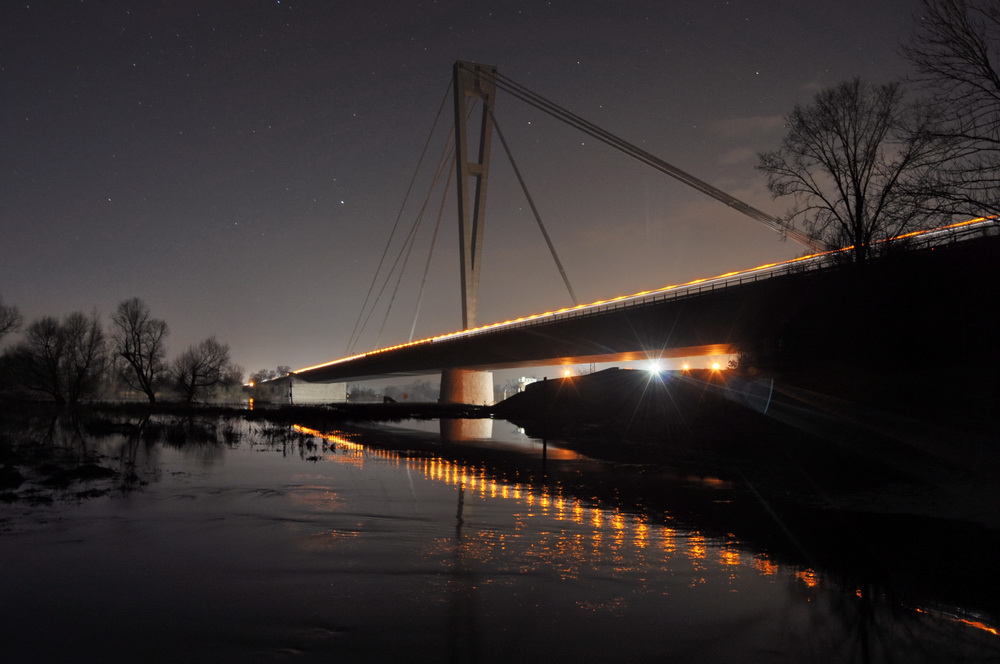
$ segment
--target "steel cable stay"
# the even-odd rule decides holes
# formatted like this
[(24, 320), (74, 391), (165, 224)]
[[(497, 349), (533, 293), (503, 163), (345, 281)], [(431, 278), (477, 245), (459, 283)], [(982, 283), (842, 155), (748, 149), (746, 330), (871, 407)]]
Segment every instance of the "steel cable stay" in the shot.
[(454, 173), (454, 160), (450, 158), (451, 164), (448, 175), (445, 180), (445, 185), (439, 206), (437, 219), (432, 236), (419, 291), (408, 341), (412, 343), (419, 316), (428, 275), (444, 210), (449, 195), (451, 179)]
[(494, 128), (519, 183), (550, 252), (574, 305), (579, 305), (580, 303), (572, 287), (567, 274), (558, 256), (553, 243), (545, 227), (532, 197), (527, 188), (526, 184), (514, 159), (513, 155), (496, 119), (491, 112)]
[[(579, 302), (560, 259), (513, 155), (489, 105), (483, 102), (483, 112), (489, 115), (494, 129), (504, 148), (513, 171), (530, 207), (551, 255), (574, 305)], [(433, 182), (415, 223), (411, 229), (403, 248), (390, 269), (376, 299), (376, 303), (381, 300), (392, 274), (397, 273), (397, 279), (380, 327), (375, 346), (379, 343), (403, 278), (415, 240), (416, 232), (427, 206), (431, 194), (442, 173), (440, 161)], [(423, 272), (409, 337), (412, 340), (420, 313), (428, 275), (447, 199), (448, 185), (446, 184), (443, 193)], [(478, 104), (474, 103), (465, 109), (465, 120), (474, 115)], [(445, 182), (450, 183), (455, 167), (454, 161)], [(375, 306), (374, 303), (362, 328), (366, 328)], [(454, 150), (446, 149), (445, 154), (454, 155)], [(447, 139), (450, 148), (454, 133)], [(397, 271), (401, 258), (403, 266)]]
[(389, 301), (373, 348), (378, 348), (382, 333), (389, 316), (414, 244), (416, 236), (431, 198), (440, 181), (446, 163), (450, 163), (453, 152), (451, 136), (450, 135), (442, 152), (426, 195), (423, 202), (392, 266), (386, 273), (384, 282), (361, 329), (365, 328), (377, 304), (382, 298), (394, 273), (396, 275), (396, 282)]
[[(378, 348), (382, 333), (387, 322), (404, 275), (416, 239), (417, 233), (421, 224), (433, 193), (441, 179), (444, 164), (453, 162), (450, 158), (453, 154), (450, 137), (440, 159), (433, 179), (423, 203), (417, 215), (406, 240), (387, 278), (395, 271), (397, 276), (395, 285), (384, 314), (375, 343), (374, 348)], [(444, 189), (447, 193), (448, 183), (446, 178)], [(433, 244), (429, 251), (433, 253)], [(399, 265), (398, 272), (394, 269)], [(398, 265), (401, 257), (402, 264)], [(436, 240), (436, 229), (434, 236)]]
[[(503, 146), (514, 173), (530, 207), (556, 266), (561, 276), (574, 305), (578, 305), (579, 301), (574, 291), (554, 245), (547, 231), (508, 144), (494, 116), (491, 112), (495, 131)], [(445, 180), (446, 184), (443, 190), (437, 218), (424, 268), (408, 341), (412, 341), (419, 316), (428, 275), (449, 191), (450, 183), (454, 173), (453, 146), (449, 141), (448, 157), (451, 167)], [(399, 273), (400, 280), (405, 269), (405, 265)], [(474, 114), (474, 108), (469, 108), (469, 115)], [(387, 309), (386, 320), (389, 314)], [(382, 325), (384, 329), (385, 318)], [(380, 328), (379, 338), (382, 331)]]
[[(346, 351), (347, 355), (352, 354), (355, 346), (368, 320), (365, 314), (371, 300), (371, 296), (383, 267), (391, 245), (396, 233), (405, 208), (410, 196), (444, 109), (449, 97), (450, 89), (450, 84), (446, 89), (430, 130), (423, 146), (411, 179), (408, 185), (388, 239), (385, 246), (367, 292), (350, 337)], [(371, 303), (372, 309), (377, 305), (377, 299)], [(363, 325), (361, 320), (366, 319)], [(372, 314), (369, 310), (368, 317)]]
[(492, 75), (485, 71), (480, 71), (481, 76), (490, 78), (496, 87), (535, 108), (577, 129), (643, 163), (658, 170), (763, 224), (785, 237), (790, 238), (812, 250), (822, 250), (826, 248), (813, 238), (790, 226), (781, 220), (758, 209), (674, 166), (549, 100), (497, 72)]
[[(423, 215), (421, 213), (416, 219), (393, 266), (394, 271), (401, 258), (403, 260), (396, 275), (396, 279), (395, 284), (385, 310), (379, 329), (372, 347), (373, 349), (377, 349), (380, 343), (381, 337), (390, 314), (412, 251), (417, 231), (423, 219)], [(387, 286), (393, 272), (387, 274), (385, 286)]]
[[(814, 250), (823, 249), (816, 240), (768, 214), (734, 197), (617, 136), (534, 92), (492, 69), (475, 67), (476, 75), (492, 83), (495, 87), (560, 121), (661, 172), (709, 196), (733, 209)], [(425, 160), (430, 142), (436, 129), (448, 96), (446, 91), (408, 187), (398, 214), (367, 293), (349, 342), (348, 354), (352, 353), (395, 275), (396, 279), (374, 344), (377, 348), (402, 281), (424, 214), (443, 171), (443, 164), (454, 153), (451, 147), (454, 129), (448, 139), (426, 197), (391, 267), (386, 272), (385, 267), (391, 245), (398, 234), (403, 211), (412, 194), (417, 175)], [(492, 111), (484, 102), (484, 117), (488, 114), (530, 208), (572, 301), (576, 305), (578, 301), (569, 279), (511, 151)], [(412, 340), (422, 304), (428, 274), (436, 243), (448, 189), (446, 183), (422, 278), (410, 333)], [(372, 295), (383, 273), (382, 284), (373, 299)], [(454, 163), (446, 179), (449, 184), (454, 171)], [(468, 106), (465, 110), (467, 120), (474, 108)], [(468, 63), (458, 63), (467, 69), (475, 66)], [(478, 226), (472, 228), (474, 244)], [(475, 266), (475, 254), (471, 257)]]

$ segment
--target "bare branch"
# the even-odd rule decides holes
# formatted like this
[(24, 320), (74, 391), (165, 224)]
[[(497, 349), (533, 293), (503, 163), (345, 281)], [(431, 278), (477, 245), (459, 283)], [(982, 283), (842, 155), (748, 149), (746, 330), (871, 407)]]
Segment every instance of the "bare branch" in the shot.
[(169, 332), (166, 322), (152, 318), (148, 305), (139, 298), (131, 298), (120, 303), (116, 311), (112, 316), (112, 341), (114, 352), (125, 362), (121, 376), (128, 385), (143, 392), (151, 403), (155, 401), (155, 391), (159, 380), (166, 371), (164, 341)]
[(12, 305), (8, 306), (3, 304), (2, 299), (0, 299), (0, 341), (9, 334), (15, 332), (19, 329), (22, 322), (22, 318), (18, 309)]
[(218, 342), (214, 336), (191, 347), (175, 359), (171, 367), (171, 374), (179, 390), (188, 402), (193, 401), (197, 395), (205, 390), (221, 384), (233, 373), (229, 353), (229, 346)]
[(945, 147), (950, 157), (941, 167), (940, 172), (928, 184), (942, 188), (937, 204), (948, 211), (978, 216), (1000, 213), (1000, 67), (1000, 6), (993, 0), (923, 0), (918, 27), (909, 44), (902, 47), (902, 53), (916, 66), (917, 74), (914, 79), (927, 93), (930, 105), (936, 113), (935, 121), (921, 129), (925, 135)]
[(924, 117), (904, 103), (902, 89), (898, 83), (875, 86), (856, 79), (818, 93), (810, 106), (796, 106), (786, 119), (788, 131), (779, 150), (761, 154), (758, 168), (767, 175), (769, 189), (774, 196), (790, 197), (793, 205), (786, 216), (786, 223), (801, 225), (812, 235), (833, 246), (853, 246), (855, 261), (864, 262), (871, 254), (875, 242), (912, 229), (928, 225), (939, 216), (926, 210), (926, 192), (915, 187), (914, 183), (927, 181), (928, 173), (942, 160), (940, 142), (919, 135), (908, 126)]

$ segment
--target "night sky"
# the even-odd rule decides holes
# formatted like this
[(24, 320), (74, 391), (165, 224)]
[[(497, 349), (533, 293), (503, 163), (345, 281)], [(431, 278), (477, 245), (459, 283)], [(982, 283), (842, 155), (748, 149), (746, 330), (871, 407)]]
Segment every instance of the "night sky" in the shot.
[[(881, 83), (907, 72), (897, 46), (911, 34), (919, 0), (626, 1), (554, 0), (550, 2), (245, 0), (189, 1), (36, 1), (0, 4), (0, 296), (31, 320), (40, 315), (96, 311), (105, 321), (120, 300), (139, 295), (170, 325), (169, 356), (212, 334), (231, 346), (233, 359), (248, 371), (285, 364), (297, 368), (342, 356), (457, 59), (481, 62), (621, 137), (765, 211), (781, 215), (787, 204), (770, 200), (755, 154), (779, 146), (783, 116), (823, 87), (857, 76)], [(803, 251), (757, 223), (502, 94), (496, 114), (580, 299), (587, 302), (797, 256)], [(487, 322), (568, 305), (569, 298), (498, 144), (490, 184), (479, 320)], [(448, 201), (415, 334), (419, 338), (460, 327), (456, 204)], [(382, 338), (382, 345), (407, 340), (439, 198), (434, 199)], [(408, 229), (427, 190), (418, 186), (400, 224)], [(382, 320), (378, 312), (356, 350), (370, 349)], [(444, 133), (429, 148), (433, 162), (443, 149)]]

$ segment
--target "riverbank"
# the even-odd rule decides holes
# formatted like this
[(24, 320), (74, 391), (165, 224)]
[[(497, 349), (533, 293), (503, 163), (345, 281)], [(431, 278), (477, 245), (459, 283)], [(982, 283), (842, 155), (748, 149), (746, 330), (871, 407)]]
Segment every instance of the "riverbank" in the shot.
[[(797, 388), (730, 372), (693, 371), (682, 374), (651, 375), (645, 372), (612, 370), (586, 376), (541, 382), (493, 408), (443, 404), (338, 404), (326, 407), (299, 406), (257, 407), (170, 403), (92, 404), (73, 411), (57, 411), (46, 405), (26, 403), (0, 409), (0, 426), (39, 431), (33, 440), (15, 440), (0, 432), (0, 490), (10, 501), (30, 474), (38, 486), (64, 487), (77, 482), (77, 472), (97, 474), (109, 465), (72, 449), (49, 444), (57, 419), (71, 442), (74, 432), (121, 432), (138, 440), (224, 438), (223, 432), (186, 432), (182, 425), (155, 430), (145, 425), (151, 416), (178, 420), (236, 418), (288, 427), (295, 424), (322, 431), (418, 419), (498, 417), (523, 427), (528, 436), (552, 441), (593, 458), (714, 476), (752, 488), (770, 501), (868, 513), (912, 515), (962, 520), (1000, 530), (1000, 460), (991, 436), (903, 418)], [(118, 477), (118, 486), (135, 485), (136, 477)], [(27, 499), (46, 500), (44, 490)]]
[(857, 511), (919, 515), (965, 520), (1000, 529), (995, 505), (1000, 504), (1000, 454), (993, 437), (977, 425), (962, 429), (951, 423), (917, 419), (775, 381), (728, 371), (697, 371), (654, 374), (639, 371), (609, 370), (585, 376), (541, 382), (495, 408), (496, 415), (520, 424), (532, 436), (573, 441), (573, 447), (589, 454), (631, 461), (679, 464), (759, 487), (769, 495), (795, 502)]

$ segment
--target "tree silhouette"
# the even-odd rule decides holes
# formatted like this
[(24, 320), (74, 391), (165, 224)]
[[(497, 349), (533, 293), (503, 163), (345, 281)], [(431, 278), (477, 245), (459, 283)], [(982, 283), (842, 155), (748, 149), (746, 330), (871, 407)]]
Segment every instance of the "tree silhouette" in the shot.
[(205, 390), (222, 384), (233, 376), (228, 345), (219, 343), (213, 335), (196, 345), (190, 347), (175, 359), (171, 367), (171, 374), (180, 393), (188, 403), (192, 402), (198, 394)]
[(74, 404), (95, 392), (107, 366), (105, 335), (95, 314), (89, 318), (80, 312), (69, 314), (61, 323), (53, 316), (44, 316), (34, 321), (25, 329), (24, 339), (10, 352), (16, 380), (27, 389), (48, 395), (59, 405)]
[(51, 316), (44, 316), (30, 323), (24, 333), (24, 338), (12, 351), (16, 380), (27, 389), (48, 395), (59, 405), (65, 405), (66, 398), (60, 370), (64, 354), (64, 341), (58, 319)]
[(903, 46), (902, 51), (917, 69), (916, 82), (928, 92), (928, 101), (937, 114), (936, 121), (925, 129), (928, 137), (939, 141), (950, 153), (948, 162), (935, 172), (936, 181), (932, 183), (939, 193), (943, 210), (978, 215), (1000, 213), (1000, 5), (994, 0), (924, 0), (918, 26), (909, 44)]
[(62, 329), (65, 356), (63, 368), (66, 394), (70, 404), (75, 404), (82, 398), (95, 393), (107, 368), (107, 347), (106, 338), (100, 322), (95, 313), (89, 317), (77, 312), (69, 315), (63, 320)]
[(809, 106), (797, 105), (786, 119), (787, 133), (779, 150), (760, 154), (758, 169), (766, 173), (768, 188), (775, 197), (790, 196), (794, 202), (784, 222), (805, 227), (809, 234), (834, 248), (852, 246), (852, 259), (862, 264), (879, 250), (878, 242), (937, 220), (929, 208), (927, 181), (941, 157), (938, 143), (913, 129), (926, 123), (928, 118), (915, 107), (905, 105), (900, 84), (871, 85), (856, 79), (819, 92)]
[(2, 299), (0, 299), (0, 340), (2, 340), (5, 336), (18, 330), (22, 322), (21, 316), (17, 308), (12, 305), (8, 306), (3, 304)]
[(279, 375), (275, 370), (269, 369), (261, 369), (250, 375), (250, 379), (255, 385), (279, 377)]
[(157, 383), (166, 370), (164, 341), (169, 332), (166, 322), (151, 317), (150, 309), (143, 300), (134, 297), (120, 303), (112, 318), (111, 341), (115, 354), (125, 362), (120, 373), (124, 381), (132, 388), (142, 391), (151, 403), (156, 402), (155, 391)]

